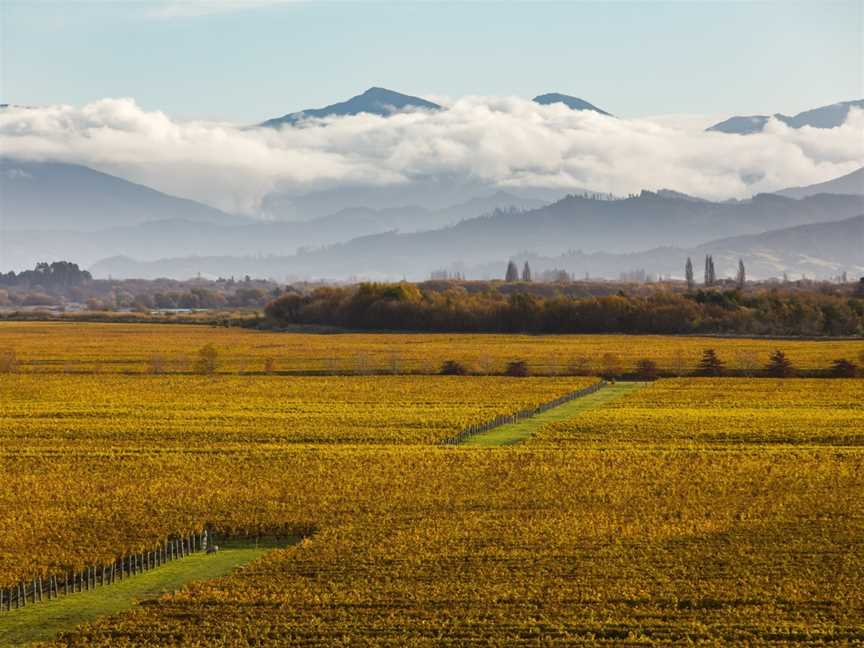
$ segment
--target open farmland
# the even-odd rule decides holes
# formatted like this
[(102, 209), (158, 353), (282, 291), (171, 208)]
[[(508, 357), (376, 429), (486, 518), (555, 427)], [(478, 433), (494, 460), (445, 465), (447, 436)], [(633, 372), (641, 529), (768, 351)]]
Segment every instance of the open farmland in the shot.
[[(32, 344), (24, 371), (0, 376), (0, 480), (15, 487), (0, 489), (0, 589), (33, 577), (109, 563), (118, 556), (153, 549), (166, 538), (207, 529), (222, 535), (299, 535), (304, 538), (222, 579), (198, 583), (119, 615), (81, 626), (56, 644), (97, 646), (236, 645), (504, 645), (680, 643), (761, 644), (851, 643), (864, 641), (864, 457), (861, 447), (862, 380), (666, 379), (627, 391), (621, 397), (540, 429), (529, 442), (501, 448), (436, 446), (438, 441), (467, 425), (555, 398), (595, 379), (565, 377), (241, 375), (229, 369), (239, 347), (218, 335), (276, 339), (299, 350), (307, 336), (189, 327), (144, 327), (137, 341), (135, 327), (126, 327), (127, 350), (138, 344), (137, 370), (77, 374), (28, 370), (65, 351), (58, 346)], [(147, 349), (178, 348), (177, 336), (190, 335), (182, 346), (215, 345), (228, 368), (226, 375), (149, 375), (141, 369)], [(503, 358), (526, 357), (512, 342), (519, 336), (471, 336)], [(90, 357), (118, 369), (119, 338), (101, 349), (91, 343)], [(86, 338), (75, 324), (66, 341), (69, 357)], [(391, 336), (376, 338), (381, 349)]]
[(45, 456), (7, 457), (4, 477), (22, 484), (21, 492), (5, 492), (2, 510), (53, 521), (46, 541), (28, 532), (13, 551), (19, 562), (44, 561), (48, 549), (76, 548), (80, 559), (108, 556), (125, 542), (145, 544), (175, 529), (204, 524), (263, 530), (313, 523), (318, 531), (301, 545), (278, 551), (226, 579), (201, 584), (127, 614), (78, 631), (77, 645), (331, 645), (335, 644), (458, 645), (473, 641), (496, 644), (651, 641), (752, 643), (864, 640), (864, 547), (862, 541), (864, 458), (859, 451), (840, 450), (700, 452), (690, 451), (510, 449), (330, 448), (290, 448), (266, 453), (54, 456), (45, 470)]
[(864, 379), (835, 380), (801, 379), (688, 378), (660, 380), (604, 407), (566, 421), (556, 422), (541, 429), (534, 442), (568, 446), (610, 446), (627, 445), (722, 446), (729, 447), (770, 444), (845, 446), (864, 446)]
[(693, 372), (704, 348), (714, 348), (730, 370), (753, 374), (766, 364), (772, 350), (783, 349), (797, 368), (810, 371), (827, 369), (836, 358), (856, 360), (864, 355), (864, 340), (793, 340), (635, 335), (563, 335), (348, 333), (330, 334), (265, 332), (245, 329), (192, 325), (38, 322), (0, 322), (0, 353), (14, 352), (21, 372), (189, 372), (194, 368), (195, 354), (204, 344), (213, 344), (219, 352), (218, 373), (300, 372), (327, 373), (436, 373), (445, 360), (457, 360), (476, 373), (502, 373), (508, 361), (524, 359), (533, 373), (560, 373), (593, 374), (632, 371), (639, 358), (655, 360), (662, 372), (677, 375)]
[(472, 425), (534, 407), (592, 383), (592, 378), (515, 378), (492, 376), (319, 376), (151, 375), (98, 374), (94, 375), (32, 374), (0, 374), (0, 441), (7, 451), (41, 447), (55, 449), (60, 444), (82, 450), (102, 450), (125, 447), (156, 451), (198, 448), (206, 451), (266, 444), (303, 443), (324, 444), (337, 443), (434, 444)]

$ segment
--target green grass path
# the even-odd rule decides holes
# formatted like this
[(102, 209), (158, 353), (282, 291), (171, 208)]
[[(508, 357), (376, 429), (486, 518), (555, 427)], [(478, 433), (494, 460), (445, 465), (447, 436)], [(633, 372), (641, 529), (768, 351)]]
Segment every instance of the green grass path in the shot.
[(540, 428), (549, 423), (569, 419), (584, 411), (600, 407), (627, 394), (645, 384), (640, 382), (618, 382), (613, 385), (609, 385), (589, 395), (572, 400), (560, 406), (519, 422), (502, 426), (485, 433), (476, 435), (459, 445), (481, 447), (501, 446), (516, 444), (529, 438)]
[(60, 632), (70, 630), (79, 624), (102, 617), (119, 613), (133, 607), (140, 600), (156, 598), (162, 594), (176, 590), (193, 581), (212, 579), (229, 574), (237, 567), (253, 561), (275, 547), (293, 543), (289, 540), (276, 544), (271, 541), (258, 544), (235, 543), (225, 546), (220, 542), (220, 552), (212, 554), (197, 553), (112, 585), (74, 594), (44, 603), (30, 604), (19, 610), (0, 613), (0, 647), (23, 646), (33, 642), (50, 640)]

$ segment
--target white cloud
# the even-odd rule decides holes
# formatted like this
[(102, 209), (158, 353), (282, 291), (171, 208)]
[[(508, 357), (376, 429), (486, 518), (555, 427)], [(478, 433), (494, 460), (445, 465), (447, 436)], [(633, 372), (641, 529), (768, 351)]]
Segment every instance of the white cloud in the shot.
[(386, 118), (369, 115), (331, 119), (294, 128), (245, 130), (230, 124), (198, 121), (180, 122), (160, 112), (143, 111), (132, 99), (106, 99), (80, 107), (64, 106), (0, 110), (0, 148), (6, 155), (79, 163), (231, 211), (253, 213), (266, 193), (276, 188), (300, 192), (347, 183), (391, 184), (422, 175), (461, 175), (507, 186), (581, 187), (622, 195), (643, 189), (669, 188), (713, 199), (743, 198), (759, 192), (825, 181), (864, 166), (864, 150), (860, 145), (864, 127), (864, 111), (853, 111), (843, 127), (827, 130), (808, 128), (796, 130), (773, 120), (761, 135), (739, 136), (673, 127), (648, 120), (625, 120), (569, 110), (562, 105), (541, 106), (520, 98), (468, 97), (455, 100), (448, 111), (402, 113)]
[(301, 0), (167, 0), (158, 2), (148, 13), (151, 17), (163, 18), (184, 17), (195, 17), (219, 13), (239, 11), (281, 4), (295, 4)]

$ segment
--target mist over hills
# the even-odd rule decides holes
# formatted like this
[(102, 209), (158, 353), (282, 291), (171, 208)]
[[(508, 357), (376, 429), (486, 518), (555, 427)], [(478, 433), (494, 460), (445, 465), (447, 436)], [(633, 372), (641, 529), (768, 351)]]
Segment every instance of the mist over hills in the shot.
[[(105, 260), (92, 266), (98, 276), (193, 276), (197, 274), (241, 274), (257, 272), (269, 277), (320, 278), (342, 279), (363, 277), (423, 279), (435, 269), (462, 270), (500, 264), (513, 256), (555, 257), (570, 253), (595, 263), (584, 270), (595, 276), (609, 276), (610, 266), (615, 265), (614, 276), (639, 261), (651, 272), (668, 272), (681, 261), (662, 262), (662, 254), (644, 257), (644, 251), (660, 247), (694, 250), (706, 245), (705, 241), (736, 235), (755, 235), (800, 224), (829, 223), (864, 214), (864, 197), (820, 195), (798, 201), (777, 196), (761, 195), (750, 201), (732, 204), (706, 203), (645, 193), (627, 200), (607, 201), (571, 196), (549, 206), (529, 211), (502, 211), (489, 216), (471, 219), (443, 229), (412, 233), (387, 232), (357, 238), (348, 242), (295, 255), (264, 258), (219, 257), (175, 259), (140, 264), (129, 258)], [(779, 248), (770, 254), (772, 270), (800, 271), (800, 253)], [(835, 265), (861, 252), (856, 237), (846, 239), (850, 249), (837, 257)], [(741, 242), (730, 254), (752, 254)], [(782, 247), (790, 239), (779, 237), (768, 241)], [(728, 251), (728, 242), (721, 248)]]
[[(584, 160), (617, 163), (602, 156), (597, 144), (632, 126), (582, 99), (558, 93), (539, 95), (532, 101), (539, 105), (566, 104), (575, 114), (541, 109), (524, 100), (508, 98), (462, 103), (451, 110), (423, 99), (373, 87), (345, 102), (281, 117), (252, 129), (222, 128), (217, 138), (241, 132), (246, 146), (299, 146), (300, 159), (329, 137), (348, 138), (348, 157), (339, 157), (340, 165), (362, 156), (361, 173), (334, 176), (326, 182), (284, 181), (277, 175), (262, 184), (246, 218), (76, 164), (0, 158), (0, 270), (31, 268), (37, 261), (67, 259), (117, 277), (251, 274), (268, 278), (424, 278), (437, 269), (489, 273), (506, 259), (519, 256), (612, 278), (633, 265), (658, 274), (678, 271), (680, 262), (664, 260), (664, 250), (700, 254), (710, 249), (720, 263), (746, 256), (756, 273), (805, 272), (816, 274), (861, 266), (857, 220), (845, 231), (837, 224), (864, 214), (864, 168), (831, 181), (722, 202), (672, 189), (644, 191), (624, 199), (576, 186), (578, 178), (596, 177), (580, 170)], [(806, 134), (808, 144), (826, 152), (823, 169), (842, 161), (843, 171), (851, 167), (846, 134), (858, 128), (851, 122), (840, 131)], [(835, 104), (782, 119), (792, 127), (835, 128), (860, 101)], [(417, 109), (424, 114), (408, 119), (359, 121), (375, 137), (355, 143), (354, 125), (335, 118), (367, 112), (381, 116)], [(51, 117), (70, 124), (84, 118), (87, 141), (107, 127), (66, 106)], [(33, 128), (29, 116), (12, 114), (0, 136)], [(655, 186), (694, 187), (661, 166)], [(325, 127), (276, 129), (309, 117), (334, 117)], [(402, 169), (402, 142), (413, 160), (418, 150), (425, 153), (430, 140), (428, 162)], [(501, 147), (502, 136), (528, 123), (538, 125), (536, 142), (524, 132)], [(715, 150), (744, 139), (696, 134)], [(233, 182), (229, 175), (195, 180), (198, 186), (222, 190), (222, 181)], [(708, 183), (720, 182), (708, 160), (686, 162), (708, 175)], [(107, 113), (122, 108), (143, 121), (148, 117), (128, 103), (101, 106)], [(758, 184), (742, 166), (731, 186)], [(428, 120), (433, 122), (423, 142), (408, 134)], [(449, 134), (467, 124), (474, 130), (462, 140)], [(378, 153), (396, 142), (396, 162)], [(477, 146), (483, 173), (472, 173)], [(626, 130), (636, 139), (657, 131)], [(177, 127), (166, 118), (145, 124)], [(745, 132), (719, 123), (713, 130)], [(540, 128), (547, 119), (564, 130)], [(386, 122), (395, 125), (383, 134), (375, 130)], [(785, 169), (785, 173), (808, 178), (807, 172)], [(586, 131), (586, 138), (570, 140), (569, 135)], [(494, 172), (503, 160), (508, 172)], [(487, 136), (487, 120), (497, 124)], [(574, 173), (554, 173), (571, 165)], [(577, 115), (580, 110), (604, 116)]]
[(557, 103), (562, 103), (570, 108), (574, 110), (590, 110), (608, 116), (614, 116), (609, 113), (601, 109), (586, 101), (579, 98), (559, 93), (547, 93), (533, 97), (533, 101), (541, 105), (551, 105)]
[(735, 116), (709, 127), (705, 130), (733, 134), (750, 134), (762, 132), (769, 119), (773, 117), (793, 128), (797, 129), (806, 126), (823, 129), (834, 128), (843, 124), (852, 108), (864, 108), (864, 99), (841, 102), (805, 111), (792, 116), (777, 113), (772, 116), (763, 115)]
[(471, 178), (459, 178), (449, 175), (431, 176), (416, 177), (409, 182), (390, 185), (349, 185), (297, 194), (275, 191), (265, 196), (261, 205), (261, 215), (271, 220), (288, 221), (308, 220), (330, 216), (344, 210), (363, 208), (381, 212), (394, 209), (441, 211), (463, 204), (477, 202), (480, 211), (464, 212), (459, 219), (479, 216), (490, 209), (482, 203), (493, 203), (493, 207), (503, 205), (495, 196), (506, 195), (512, 197), (507, 205), (534, 207), (556, 201), (566, 194), (568, 190), (539, 187), (501, 187)]
[[(712, 254), (719, 277), (735, 277), (739, 259), (744, 261), (749, 277), (756, 278), (780, 277), (784, 272), (796, 278), (802, 274), (812, 278), (832, 278), (845, 271), (852, 276), (864, 273), (864, 214), (845, 220), (777, 229), (762, 233), (710, 241), (694, 247), (660, 247), (635, 253), (619, 254), (604, 252), (588, 253), (577, 251), (555, 256), (524, 254), (512, 257), (520, 263), (529, 262), (535, 274), (550, 270), (564, 270), (577, 279), (586, 276), (613, 278), (620, 274), (640, 270), (649, 275), (683, 277), (683, 264), (687, 257), (692, 257), (698, 273), (705, 255)], [(473, 276), (494, 276), (501, 273), (501, 260), (465, 269)]]
[(410, 232), (440, 228), (499, 209), (521, 208), (529, 209), (541, 206), (546, 202), (501, 192), (437, 210), (415, 206), (375, 209), (360, 207), (343, 209), (336, 213), (304, 221), (282, 222), (259, 221), (229, 226), (179, 219), (152, 220), (133, 227), (116, 227), (84, 232), (72, 229), (54, 230), (6, 230), (0, 242), (0, 259), (7, 267), (28, 268), (45, 259), (67, 258), (73, 250), (75, 261), (84, 265), (90, 265), (110, 255), (121, 255), (145, 261), (168, 257), (224, 255), (229, 256), (292, 255), (302, 248), (315, 248), (351, 240), (359, 237), (391, 231)]
[(108, 227), (131, 226), (154, 220), (179, 219), (197, 222), (224, 225), (248, 223), (248, 219), (226, 213), (194, 201), (165, 194), (154, 189), (79, 165), (54, 162), (32, 162), (8, 158), (0, 158), (0, 225), (7, 229), (45, 230), (50, 229), (89, 231)]
[(778, 195), (791, 198), (798, 199), (822, 193), (860, 195), (864, 195), (864, 167), (859, 169), (848, 174), (822, 183), (801, 187), (793, 187), (774, 192)]
[[(422, 98), (379, 87), (371, 87), (362, 93), (342, 102), (335, 103), (321, 108), (310, 108), (264, 121), (256, 126), (266, 128), (276, 128), (295, 125), (307, 119), (321, 119), (331, 117), (352, 116), (366, 113), (385, 117), (400, 111), (421, 109), (426, 110), (442, 110), (442, 106)], [(588, 102), (576, 97), (559, 93), (547, 93), (534, 97), (533, 101), (541, 105), (550, 105), (556, 103), (562, 103), (574, 110), (591, 110), (607, 116), (611, 115)]]
[(286, 125), (293, 125), (305, 119), (323, 118), (338, 116), (351, 116), (364, 113), (386, 116), (400, 110), (413, 109), (438, 110), (442, 106), (418, 97), (407, 95), (380, 87), (372, 87), (361, 94), (347, 100), (316, 109), (308, 109), (267, 120), (257, 126), (267, 128), (276, 128)]

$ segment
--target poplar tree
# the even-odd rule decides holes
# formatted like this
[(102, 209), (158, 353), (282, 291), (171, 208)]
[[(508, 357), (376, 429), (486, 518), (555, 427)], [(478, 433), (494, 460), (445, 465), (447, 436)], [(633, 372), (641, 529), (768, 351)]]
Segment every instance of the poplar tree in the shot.
[(505, 282), (514, 282), (519, 280), (519, 274), (518, 269), (514, 261), (510, 260), (508, 263), (506, 272), (505, 277)]
[(705, 261), (705, 265), (704, 282), (706, 287), (714, 286), (716, 282), (716, 277), (713, 259), (712, 255), (706, 255)]
[(686, 261), (685, 268), (685, 275), (687, 286), (688, 291), (692, 291), (695, 285), (693, 267), (692, 261), (689, 256)]

